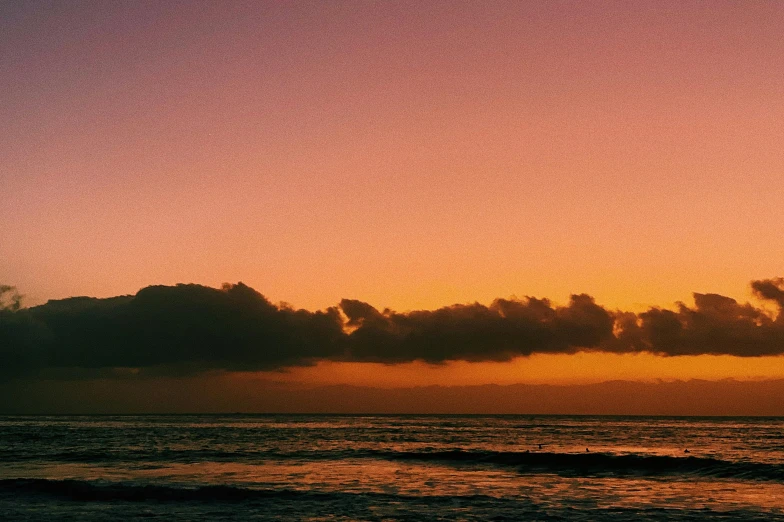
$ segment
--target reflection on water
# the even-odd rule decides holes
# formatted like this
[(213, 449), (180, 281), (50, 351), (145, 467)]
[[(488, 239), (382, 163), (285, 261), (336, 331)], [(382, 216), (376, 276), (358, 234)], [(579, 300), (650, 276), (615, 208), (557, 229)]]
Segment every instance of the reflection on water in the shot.
[[(255, 514), (272, 517), (276, 509), (296, 509), (299, 519), (326, 513), (331, 517), (368, 518), (405, 514), (426, 519), (451, 515), (479, 519), (490, 513), (596, 519), (611, 515), (656, 519), (682, 514), (686, 519), (710, 514), (742, 519), (784, 517), (784, 422), (780, 419), (707, 419), (663, 418), (472, 416), (132, 416), (124, 417), (0, 417), (0, 506), (22, 517), (46, 513), (95, 516), (78, 498), (97, 497), (110, 510), (132, 498), (136, 509), (158, 510), (163, 515), (202, 516), (189, 502), (203, 498), (222, 506), (225, 498), (200, 493), (205, 486), (229, 486), (234, 503), (221, 516), (241, 518), (254, 511), (255, 492), (263, 494), (271, 511)], [(145, 503), (145, 486), (200, 492), (192, 498), (169, 492), (164, 499), (180, 499), (165, 506)], [(451, 500), (436, 512), (422, 511), (427, 503), (442, 503)], [(88, 488), (88, 493), (73, 494), (72, 488)], [(47, 479), (31, 484), (19, 479)], [(136, 491), (132, 497), (122, 487)]]
[(307, 492), (340, 493), (379, 493), (406, 496), (449, 496), (460, 497), (483, 496), (501, 499), (523, 498), (544, 505), (577, 507), (587, 503), (598, 508), (641, 508), (645, 507), (724, 510), (746, 508), (763, 508), (779, 514), (784, 510), (784, 484), (749, 481), (696, 479), (692, 477), (672, 478), (563, 477), (553, 474), (528, 475), (506, 470), (472, 469), (433, 464), (398, 463), (361, 460), (347, 460), (335, 462), (291, 462), (270, 460), (253, 464), (222, 462), (177, 463), (167, 464), (147, 462), (125, 467), (92, 465), (71, 463), (4, 467), (2, 476), (59, 479), (71, 479), (101, 482), (133, 482), (145, 484), (167, 484), (184, 487), (196, 487), (208, 484), (222, 484), (246, 488), (281, 489)]

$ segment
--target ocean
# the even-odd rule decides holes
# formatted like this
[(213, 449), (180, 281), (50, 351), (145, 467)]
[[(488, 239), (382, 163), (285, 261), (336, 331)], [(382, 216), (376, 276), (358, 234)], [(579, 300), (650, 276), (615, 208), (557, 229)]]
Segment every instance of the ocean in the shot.
[(212, 520), (588, 520), (784, 520), (784, 418), (601, 417), (597, 416), (236, 415), (132, 415), (124, 416), (0, 416), (0, 520), (115, 520), (119, 519)]

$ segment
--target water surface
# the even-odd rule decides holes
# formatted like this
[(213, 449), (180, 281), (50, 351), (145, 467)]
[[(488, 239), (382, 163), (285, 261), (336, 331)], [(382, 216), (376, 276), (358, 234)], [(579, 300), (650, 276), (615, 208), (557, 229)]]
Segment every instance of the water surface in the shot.
[(784, 520), (784, 418), (693, 418), (540, 416), (152, 415), (146, 416), (0, 416), (0, 513), (4, 518), (25, 520), (135, 518), (244, 520), (250, 518), (265, 520), (521, 520)]

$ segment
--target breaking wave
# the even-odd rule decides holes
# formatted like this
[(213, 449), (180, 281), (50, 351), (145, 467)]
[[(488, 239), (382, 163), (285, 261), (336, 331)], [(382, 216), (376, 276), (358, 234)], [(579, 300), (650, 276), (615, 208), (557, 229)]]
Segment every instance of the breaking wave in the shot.
[(629, 475), (646, 476), (669, 475), (693, 475), (717, 478), (727, 478), (753, 480), (780, 481), (784, 482), (784, 465), (755, 462), (735, 462), (706, 457), (689, 456), (685, 457), (638, 455), (617, 455), (602, 453), (499, 452), (495, 451), (475, 451), (451, 450), (451, 451), (379, 453), (379, 456), (394, 460), (437, 462), (455, 465), (482, 465), (514, 468), (521, 472), (539, 472), (578, 476)]

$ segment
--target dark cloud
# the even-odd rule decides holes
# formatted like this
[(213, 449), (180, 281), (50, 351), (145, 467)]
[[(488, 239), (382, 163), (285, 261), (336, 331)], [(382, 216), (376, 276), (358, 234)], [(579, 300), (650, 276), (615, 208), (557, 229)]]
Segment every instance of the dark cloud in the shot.
[(104, 379), (62, 380), (22, 379), (0, 382), (0, 411), (4, 414), (46, 414), (57, 413), (86, 414), (260, 412), (270, 413), (491, 414), (684, 415), (784, 416), (784, 380), (751, 381), (741, 382), (730, 380), (713, 381), (637, 382), (612, 381), (594, 384), (568, 385), (533, 385), (529, 384), (462, 386), (433, 386), (406, 388), (382, 388), (339, 385), (315, 387), (261, 380), (253, 381), (253, 394), (244, 386), (239, 386), (231, 374), (215, 373), (176, 378), (154, 377), (143, 379)]
[(22, 296), (18, 292), (16, 288), (12, 286), (0, 284), (0, 310), (16, 311), (20, 309), (21, 307)]
[(784, 309), (784, 278), (775, 278), (773, 279), (753, 281), (751, 285), (754, 292), (759, 298), (776, 302), (780, 312), (778, 318), (779, 321), (784, 321), (784, 315), (781, 314), (781, 310)]
[(315, 312), (275, 306), (256, 291), (240, 283), (215, 289), (197, 285), (155, 286), (144, 288), (135, 295), (103, 299), (82, 297), (51, 301), (44, 305), (0, 315), (0, 355), (13, 362), (14, 372), (54, 367), (91, 369), (116, 367), (155, 368), (155, 372), (188, 373), (211, 369), (240, 370), (259, 370), (306, 364), (313, 360), (336, 356), (343, 333), (339, 313), (336, 308)]
[(553, 307), (549, 301), (532, 298), (525, 300), (496, 299), (489, 307), (477, 303), (469, 305), (455, 305), (431, 311), (417, 311), (401, 313), (386, 310), (382, 312), (360, 301), (344, 300), (339, 305), (348, 318), (347, 326), (355, 328), (347, 338), (348, 353), (353, 360), (389, 362), (404, 362), (418, 359), (435, 363), (456, 359), (471, 361), (489, 360), (502, 361), (518, 356), (534, 353), (572, 352), (582, 348), (597, 348), (612, 336), (613, 318), (607, 310), (595, 304), (590, 295), (573, 295), (567, 307)]
[(680, 302), (676, 311), (653, 309), (640, 314), (641, 326), (639, 331), (642, 335), (638, 345), (652, 352), (670, 355), (724, 354), (743, 356), (778, 355), (784, 352), (784, 329), (761, 310), (747, 304), (739, 304), (736, 300), (716, 294), (694, 294), (695, 307), (691, 308)]
[(777, 317), (771, 317), (767, 312), (748, 303), (740, 304), (734, 299), (716, 294), (693, 294), (695, 305), (691, 307), (679, 302), (676, 310), (651, 309), (636, 316), (632, 314), (616, 314), (616, 337), (609, 348), (615, 348), (622, 351), (645, 351), (665, 355), (725, 354), (745, 357), (784, 354), (784, 279), (752, 281), (751, 287), (760, 299), (776, 302), (778, 309)]
[(343, 299), (338, 306), (315, 312), (270, 303), (262, 294), (241, 283), (216, 289), (198, 285), (150, 286), (133, 295), (102, 299), (83, 297), (55, 300), (34, 308), (21, 308), (14, 288), (1, 286), (7, 304), (0, 308), (0, 376), (11, 377), (28, 373), (114, 375), (118, 369), (135, 369), (150, 375), (194, 374), (211, 370), (269, 370), (311, 364), (319, 359), (397, 363), (420, 360), (435, 364), (453, 360), (478, 361), (503, 361), (536, 353), (571, 353), (582, 350), (617, 352), (650, 352), (665, 355), (727, 354), (745, 356), (784, 354), (784, 278), (751, 282), (755, 296), (775, 304), (779, 313), (774, 317), (762, 309), (718, 294), (694, 294), (694, 307), (679, 303), (675, 310), (653, 308), (639, 314), (605, 309), (586, 294), (574, 294), (566, 306), (556, 306), (546, 299), (497, 299), (488, 306), (476, 303), (409, 312), (381, 311), (362, 301)]

